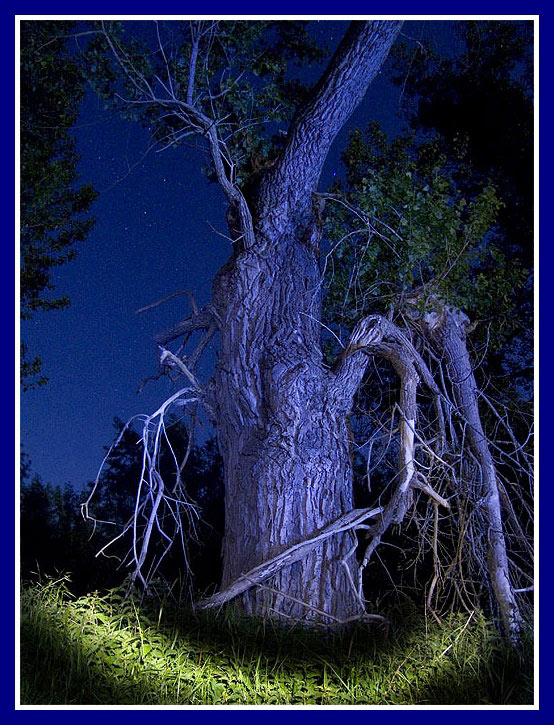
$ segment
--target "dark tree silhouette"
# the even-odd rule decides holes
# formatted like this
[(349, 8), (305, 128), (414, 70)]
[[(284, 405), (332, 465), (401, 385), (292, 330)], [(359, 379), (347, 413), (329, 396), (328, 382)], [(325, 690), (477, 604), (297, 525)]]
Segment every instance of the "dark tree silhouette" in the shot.
[[(127, 427), (101, 475), (94, 504), (95, 525), (83, 518), (80, 503), (95, 484), (87, 484), (84, 494), (69, 486), (62, 487), (43, 482), (38, 474), (33, 474), (30, 458), (23, 452), (21, 459), (20, 520), (20, 573), (23, 580), (68, 573), (70, 590), (78, 595), (91, 591), (120, 586), (129, 575), (129, 540), (124, 538), (107, 547), (122, 530), (132, 516), (136, 500), (136, 482), (141, 469), (140, 435)], [(189, 594), (180, 586), (192, 583), (195, 592), (202, 593), (217, 586), (221, 575), (221, 544), (223, 533), (222, 463), (214, 441), (209, 440), (201, 446), (193, 446), (190, 451), (187, 468), (188, 490), (196, 503), (199, 515), (194, 531), (187, 532), (191, 572), (183, 572), (183, 559), (178, 547), (166, 557), (159, 573), (164, 593), (171, 591), (174, 596)], [(171, 437), (176, 447), (188, 438), (186, 429), (176, 421), (171, 428)], [(161, 475), (168, 479), (172, 476), (172, 463), (166, 455), (160, 465)], [(122, 421), (115, 419), (114, 425), (119, 435), (124, 428)], [(163, 548), (163, 542), (154, 538), (152, 550)]]
[[(96, 195), (91, 185), (77, 186), (75, 141), (70, 132), (78, 114), (85, 81), (79, 68), (66, 52), (67, 36), (75, 24), (68, 22), (22, 20), (20, 26), (20, 189), (21, 259), (20, 282), (21, 318), (28, 321), (38, 310), (53, 310), (68, 307), (68, 297), (52, 298), (51, 268), (71, 261), (76, 254), (74, 243), (85, 240), (95, 221), (86, 215)], [(21, 348), (21, 380), (24, 390), (46, 383), (46, 377), (40, 376), (41, 366), (40, 356), (30, 359), (24, 342)]]

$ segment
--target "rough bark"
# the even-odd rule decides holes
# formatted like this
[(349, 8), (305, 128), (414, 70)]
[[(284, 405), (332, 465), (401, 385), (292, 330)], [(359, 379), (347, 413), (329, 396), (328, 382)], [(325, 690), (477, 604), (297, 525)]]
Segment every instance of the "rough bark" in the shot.
[[(165, 486), (156, 469), (164, 414), (171, 403), (203, 405), (216, 425), (225, 473), (225, 528), (222, 592), (210, 601), (223, 602), (236, 595), (243, 612), (330, 624), (364, 614), (360, 574), (390, 524), (401, 523), (412, 501), (412, 488), (424, 490), (435, 502), (449, 508), (449, 502), (433, 490), (418, 468), (415, 456), (417, 389), (421, 379), (433, 393), (441, 442), (446, 437), (439, 390), (409, 339), (391, 322), (374, 314), (359, 322), (344, 354), (333, 371), (324, 365), (320, 341), (321, 285), (318, 254), (321, 232), (314, 195), (330, 145), (362, 98), (382, 65), (400, 29), (399, 21), (353, 22), (317, 85), (292, 122), (281, 154), (256, 190), (241, 188), (222, 130), (228, 115), (218, 120), (210, 89), (195, 94), (196, 71), (201, 55), (200, 35), (193, 30), (185, 99), (173, 79), (160, 41), (168, 83), (156, 74), (152, 84), (102, 25), (103, 34), (123, 75), (134, 88), (128, 103), (155, 109), (173, 118), (170, 145), (191, 133), (206, 139), (216, 177), (229, 205), (227, 217), (235, 252), (214, 280), (212, 301), (200, 311), (189, 292), (193, 315), (157, 336), (161, 364), (185, 375), (191, 386), (173, 395), (145, 424), (144, 442), (152, 504), (142, 552), (155, 525)], [(371, 538), (360, 567), (355, 556), (358, 513), (354, 512), (348, 419), (354, 397), (371, 354), (389, 359), (400, 378), (400, 456), (394, 491), (379, 520), (368, 532)], [(424, 334), (435, 343), (446, 360), (459, 411), (467, 425), (468, 439), (482, 475), (482, 506), (488, 519), (489, 573), (507, 631), (516, 633), (521, 620), (510, 582), (496, 471), (478, 411), (475, 380), (467, 351), (463, 316), (443, 305), (441, 315), (419, 318)], [(214, 378), (205, 387), (198, 382), (193, 368), (214, 333), (219, 332), (218, 362)], [(164, 347), (180, 337), (185, 344), (196, 330), (204, 331), (193, 355), (181, 358)], [(156, 417), (153, 454), (149, 453), (149, 424)], [(138, 577), (145, 556), (134, 554)], [(209, 66), (210, 43), (202, 61)], [(210, 37), (217, 23), (207, 25)]]
[(331, 143), (366, 93), (369, 85), (382, 66), (402, 25), (396, 21), (355, 22), (351, 23), (346, 34), (307, 103), (298, 112), (287, 135), (287, 142), (281, 156), (275, 166), (264, 180), (256, 203), (258, 238), (262, 245), (275, 243), (292, 225), (298, 229), (310, 224), (312, 213), (312, 194), (316, 189)]
[[(199, 48), (194, 35), (185, 101), (172, 82), (149, 83), (103, 28), (104, 36), (121, 70), (132, 82), (135, 95), (130, 103), (146, 104), (166, 111), (188, 132), (206, 137), (217, 180), (229, 204), (227, 219), (235, 253), (214, 279), (211, 303), (199, 311), (194, 302), (192, 316), (157, 336), (162, 364), (182, 372), (191, 383), (195, 402), (202, 402), (216, 425), (225, 478), (225, 526), (222, 589), (228, 589), (243, 575), (295, 547), (349, 514), (353, 508), (351, 455), (347, 422), (353, 399), (367, 363), (367, 356), (358, 354), (340, 374), (324, 366), (321, 345), (321, 275), (317, 261), (321, 230), (312, 200), (332, 141), (361, 100), (383, 63), (402, 24), (395, 21), (353, 22), (307, 102), (302, 105), (291, 123), (283, 151), (257, 189), (242, 190), (232, 172), (217, 118), (208, 118), (206, 108), (195, 105), (194, 87)], [(353, 583), (357, 578), (356, 538), (352, 527), (334, 530), (284, 567), (278, 567), (262, 588), (254, 586), (240, 595), (239, 604), (246, 613), (329, 623), (364, 615), (363, 603)], [(199, 355), (215, 332), (219, 333), (218, 361), (214, 378), (204, 387), (197, 382), (193, 367)], [(192, 358), (182, 359), (164, 347), (173, 340), (189, 337), (196, 329), (205, 331)]]
[[(377, 508), (354, 509), (303, 541), (289, 547), (271, 559), (265, 561), (237, 579), (226, 589), (222, 590), (208, 598), (197, 602), (196, 607), (200, 609), (216, 608), (233, 599), (253, 586), (261, 584), (284, 567), (300, 561), (305, 557), (307, 552), (316, 547), (323, 540), (354, 528), (365, 523), (369, 519), (383, 512), (382, 506)], [(322, 613), (330, 618), (328, 613)], [(345, 620), (335, 620), (340, 622)]]
[[(294, 119), (283, 154), (259, 190), (254, 215), (255, 242), (239, 250), (217, 275), (213, 289), (213, 309), (220, 335), (218, 363), (212, 388), (218, 439), (225, 469), (225, 532), (223, 548), (223, 590), (253, 568), (314, 534), (353, 509), (351, 457), (347, 421), (354, 393), (367, 362), (363, 358), (346, 385), (337, 385), (337, 375), (323, 365), (320, 336), (320, 274), (317, 257), (320, 234), (311, 201), (331, 142), (363, 96), (385, 58), (402, 24), (389, 22), (353, 23), (309, 102)], [(363, 615), (363, 607), (352, 583), (357, 578), (356, 539), (351, 529), (326, 538), (301, 559), (277, 571), (263, 588), (252, 587), (235, 600), (245, 613), (328, 623)]]
[[(319, 312), (319, 274), (313, 254), (305, 245), (296, 241), (278, 246), (267, 258), (244, 251), (219, 274), (214, 287), (214, 305), (220, 321), (220, 349), (214, 388), (219, 446), (225, 463), (225, 522), (223, 587), (291, 545), (300, 542), (353, 507), (347, 418), (352, 397), (334, 386), (334, 374), (323, 366), (317, 317)], [(349, 585), (347, 567), (355, 567), (355, 558), (343, 565), (341, 561), (355, 544), (353, 532), (346, 532), (328, 539), (303, 559), (278, 572), (268, 584), (279, 593), (252, 590), (242, 595), (241, 606), (247, 614), (273, 613), (297, 619), (321, 621), (321, 610), (342, 621), (360, 612), (360, 605)]]

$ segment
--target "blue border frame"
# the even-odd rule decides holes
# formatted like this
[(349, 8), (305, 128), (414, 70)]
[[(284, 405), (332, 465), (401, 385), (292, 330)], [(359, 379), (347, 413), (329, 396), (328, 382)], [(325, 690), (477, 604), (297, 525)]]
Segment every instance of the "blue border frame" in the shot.
[[(440, 14), (456, 15), (456, 8), (436, 2), (385, 2), (371, 3), (351, 0), (336, 6), (327, 3), (283, 0), (272, 7), (248, 0), (232, 3), (213, 0), (207, 4), (185, 2), (164, 2), (162, 15), (191, 13), (224, 14), (238, 16), (264, 13), (280, 15), (405, 15)], [(551, 557), (549, 552), (553, 489), (550, 460), (543, 454), (538, 463), (542, 483), (541, 490), (540, 540), (542, 584), (540, 602), (540, 666), (543, 684), (539, 686), (540, 710), (503, 710), (487, 711), (487, 716), (502, 718), (502, 723), (515, 718), (544, 716), (552, 712), (552, 690), (547, 684), (552, 645), (551, 601), (549, 595)], [(16, 15), (65, 15), (90, 13), (99, 16), (113, 14), (154, 14), (151, 6), (141, 2), (87, 3), (87, 9), (65, 1), (49, 4), (30, 2), (16, 3), (12, 13), (4, 6), (2, 14), (4, 37), (0, 46), (5, 70), (12, 68), (15, 51), (13, 23)], [(503, 1), (458, 3), (458, 15), (539, 15), (540, 43), (540, 70), (544, 89), (550, 87), (553, 39), (550, 35), (552, 11), (545, 1), (526, 4), (510, 2)], [(543, 212), (538, 225), (543, 239), (539, 254), (539, 269), (545, 269), (538, 303), (539, 315), (540, 362), (548, 372), (551, 319), (550, 315), (551, 297), (548, 273), (554, 252), (548, 235), (550, 225)], [(545, 90), (541, 98), (539, 123), (544, 131), (540, 138), (540, 186), (539, 197), (544, 211), (551, 207), (552, 174), (549, 161), (552, 157), (552, 135), (549, 131), (549, 91)], [(205, 710), (167, 711), (162, 716), (178, 712), (180, 717), (213, 717), (218, 715), (236, 721), (254, 717), (277, 723), (286, 711), (277, 707), (271, 710)], [(30, 718), (35, 711), (15, 711), (14, 706), (14, 674), (9, 655), (5, 660), (7, 668), (0, 680), (0, 713), (3, 717)], [(16, 499), (4, 494), (3, 502), (9, 507), (10, 515), (2, 520), (3, 559), (10, 562), (2, 577), (4, 582), (14, 581), (13, 557), (14, 531), (11, 516)], [(0, 289), (3, 296), (2, 320), (9, 340), (13, 329), (12, 303), (15, 293), (11, 266), (3, 263)], [(382, 711), (371, 713), (361, 710), (349, 710), (347, 717), (387, 717), (427, 719), (435, 713), (444, 718), (445, 709), (434, 710)], [(547, 442), (552, 425), (548, 411), (554, 403), (551, 384), (540, 387), (540, 420), (542, 439)], [(286, 717), (303, 718), (313, 716), (320, 722), (337, 718), (335, 710), (289, 710)], [(15, 201), (11, 172), (1, 196), (5, 219), (12, 218)], [(5, 591), (8, 596), (0, 597), (5, 621), (13, 622), (13, 607), (9, 583)], [(116, 717), (129, 716), (135, 721), (144, 718), (143, 710), (121, 710)], [(13, 358), (10, 352), (4, 361), (8, 380), (13, 379)], [(12, 137), (12, 116), (4, 112), (5, 136)], [(448, 710), (448, 718), (467, 719), (469, 712)], [(4, 398), (11, 403), (12, 395), (9, 384), (4, 381)], [(78, 717), (97, 718), (97, 711), (85, 711)], [(60, 710), (39, 710), (59, 719)], [(15, 99), (15, 80), (13, 76), (8, 88)], [(11, 440), (11, 428), (5, 432), (3, 441)], [(10, 634), (8, 648), (10, 652), (14, 639)], [(9, 485), (9, 477), (5, 476), (5, 485)], [(4, 410), (3, 421), (9, 419)]]

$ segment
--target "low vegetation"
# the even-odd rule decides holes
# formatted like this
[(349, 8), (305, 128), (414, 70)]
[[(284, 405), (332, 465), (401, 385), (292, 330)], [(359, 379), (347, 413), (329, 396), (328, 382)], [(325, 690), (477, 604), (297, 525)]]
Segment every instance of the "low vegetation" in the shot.
[(21, 704), (220, 705), (358, 705), (533, 704), (533, 660), (531, 636), (516, 652), (500, 638), (494, 627), (477, 612), (452, 614), (440, 624), (424, 617), (410, 602), (386, 614), (389, 624), (360, 625), (334, 634), (277, 627), (269, 621), (245, 621), (231, 612), (197, 613), (170, 600), (141, 602), (138, 597), (125, 597), (122, 588), (75, 598), (69, 591), (65, 575), (21, 587)]

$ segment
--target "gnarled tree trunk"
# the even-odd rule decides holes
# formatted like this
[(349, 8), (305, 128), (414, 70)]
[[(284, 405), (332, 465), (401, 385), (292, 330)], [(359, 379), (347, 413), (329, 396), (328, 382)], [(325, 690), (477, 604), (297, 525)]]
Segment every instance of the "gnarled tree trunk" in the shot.
[[(313, 534), (353, 507), (351, 463), (347, 422), (353, 396), (366, 364), (363, 359), (346, 383), (322, 364), (320, 313), (321, 276), (317, 259), (320, 236), (312, 200), (330, 144), (364, 94), (387, 55), (401, 24), (390, 22), (352, 23), (350, 28), (309, 101), (293, 121), (283, 153), (264, 180), (251, 206), (253, 235), (239, 228), (238, 251), (219, 273), (213, 287), (213, 307), (220, 334), (219, 358), (213, 388), (215, 421), (225, 470), (225, 520), (223, 589), (257, 565)], [(362, 614), (363, 608), (350, 581), (356, 579), (355, 538), (351, 531), (331, 536), (297, 562), (283, 568), (264, 584), (241, 595), (240, 606), (247, 613), (329, 623)], [(239, 207), (233, 217), (241, 219)]]
[[(293, 238), (266, 256), (243, 252), (219, 275), (214, 290), (215, 310), (223, 322), (215, 391), (218, 438), (225, 465), (225, 521), (223, 589), (257, 565), (306, 538), (353, 507), (350, 452), (346, 421), (351, 402), (351, 390), (337, 388), (333, 373), (322, 364), (318, 319), (319, 309), (319, 275), (313, 252)], [(321, 613), (342, 620), (360, 613), (360, 604), (348, 580), (347, 567), (355, 569), (355, 556), (341, 563), (354, 546), (354, 535), (348, 531), (328, 539), (299, 562), (284, 568), (267, 583), (267, 589), (254, 588), (242, 596), (241, 607), (249, 614), (272, 612), (297, 619), (332, 621)]]

